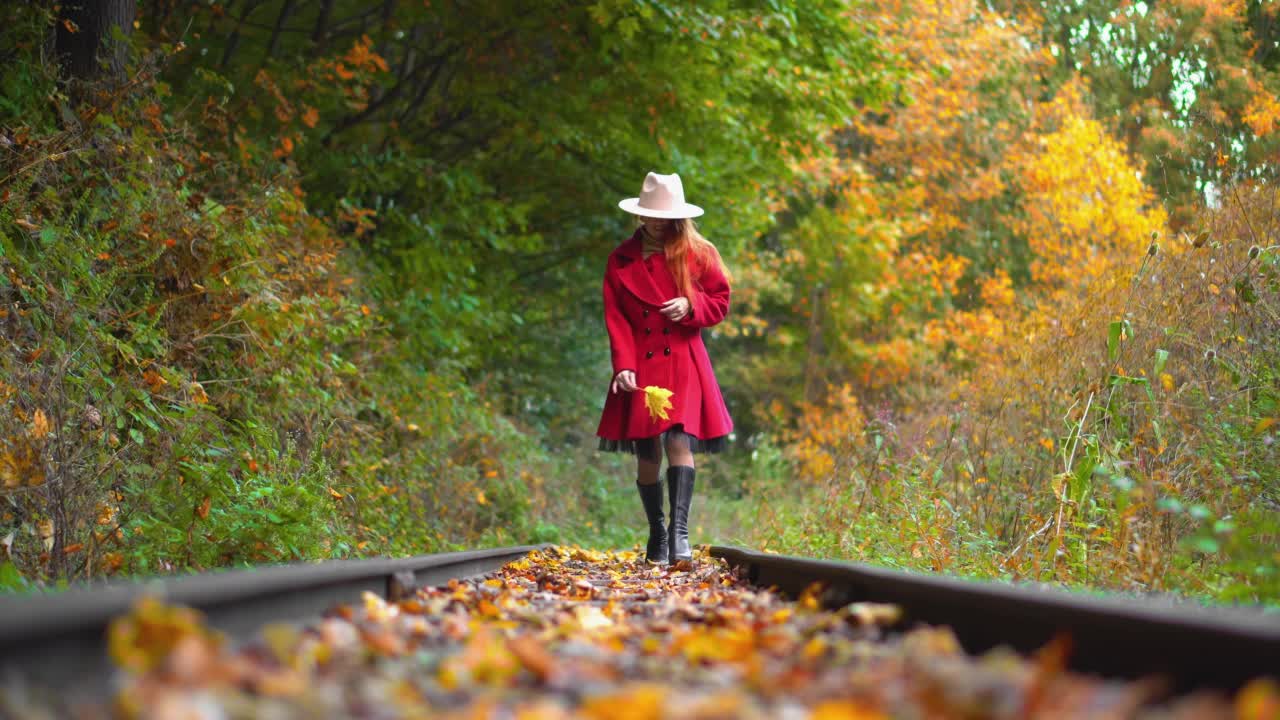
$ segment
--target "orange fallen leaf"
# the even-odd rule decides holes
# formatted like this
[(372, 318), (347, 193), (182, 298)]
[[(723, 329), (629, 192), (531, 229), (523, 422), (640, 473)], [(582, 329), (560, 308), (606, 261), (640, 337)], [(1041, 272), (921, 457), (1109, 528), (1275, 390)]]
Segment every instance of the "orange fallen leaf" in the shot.
[(521, 635), (508, 639), (508, 647), (524, 667), (544, 682), (556, 675), (559, 669), (556, 660), (545, 648), (543, 644), (530, 635)]
[(158, 391), (167, 384), (168, 386), (168, 381), (161, 375), (153, 369), (147, 369), (143, 374), (144, 381), (153, 393)]

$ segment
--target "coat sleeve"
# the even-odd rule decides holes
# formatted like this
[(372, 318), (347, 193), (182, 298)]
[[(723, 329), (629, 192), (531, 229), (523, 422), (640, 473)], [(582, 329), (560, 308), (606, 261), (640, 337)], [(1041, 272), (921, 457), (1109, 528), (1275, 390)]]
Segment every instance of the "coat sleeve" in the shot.
[(700, 274), (698, 280), (700, 290), (691, 301), (691, 313), (679, 322), (686, 326), (699, 328), (710, 327), (719, 323), (727, 316), (730, 300), (730, 289), (729, 282), (720, 268), (718, 255), (714, 261), (707, 264)]
[(614, 377), (623, 370), (636, 371), (636, 354), (634, 336), (630, 325), (622, 311), (619, 301), (620, 291), (617, 285), (617, 279), (611, 268), (606, 270), (603, 286), (604, 316), (610, 344), (611, 358)]

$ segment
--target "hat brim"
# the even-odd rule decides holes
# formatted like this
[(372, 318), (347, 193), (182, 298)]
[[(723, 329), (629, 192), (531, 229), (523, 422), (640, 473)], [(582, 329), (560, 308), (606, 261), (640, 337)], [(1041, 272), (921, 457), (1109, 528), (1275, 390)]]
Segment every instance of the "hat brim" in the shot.
[(621, 209), (629, 213), (640, 216), (667, 219), (683, 219), (697, 217), (704, 214), (704, 210), (700, 207), (692, 204), (686, 203), (679, 207), (671, 210), (659, 210), (647, 208), (639, 204), (639, 197), (623, 199), (617, 204)]

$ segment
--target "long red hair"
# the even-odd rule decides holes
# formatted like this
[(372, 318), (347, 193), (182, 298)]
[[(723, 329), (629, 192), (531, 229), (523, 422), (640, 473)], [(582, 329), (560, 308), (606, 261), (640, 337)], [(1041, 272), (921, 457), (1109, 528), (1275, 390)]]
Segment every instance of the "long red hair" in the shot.
[(713, 263), (724, 275), (727, 281), (731, 281), (730, 275), (715, 245), (701, 235), (692, 219), (673, 219), (667, 231), (670, 238), (665, 244), (665, 255), (668, 267), (677, 286), (685, 297), (692, 299), (699, 290), (696, 286), (694, 272), (699, 273)]

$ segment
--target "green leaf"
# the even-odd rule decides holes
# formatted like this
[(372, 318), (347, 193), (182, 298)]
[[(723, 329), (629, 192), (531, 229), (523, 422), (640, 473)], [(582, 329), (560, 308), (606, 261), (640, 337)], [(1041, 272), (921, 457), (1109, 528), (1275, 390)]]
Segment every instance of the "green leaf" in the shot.
[(1123, 331), (1123, 325), (1122, 321), (1113, 321), (1109, 324), (1107, 344), (1109, 359), (1113, 362), (1117, 359), (1119, 350), (1119, 345)]
[(1252, 304), (1256, 302), (1258, 298), (1257, 294), (1250, 280), (1246, 277), (1242, 277), (1235, 282), (1235, 289), (1238, 297), (1246, 304)]
[(1155, 355), (1154, 371), (1153, 375), (1157, 377), (1162, 373), (1166, 365), (1169, 355), (1169, 351), (1162, 349), (1157, 349)]
[(1188, 539), (1187, 544), (1194, 550), (1204, 553), (1212, 554), (1218, 552), (1220, 548), (1219, 543), (1214, 538), (1198, 536)]
[(6, 591), (19, 590), (27, 587), (27, 582), (13, 562), (6, 560), (0, 563), (0, 590)]
[(1131, 338), (1133, 335), (1131, 326), (1128, 320), (1118, 320), (1110, 323), (1108, 330), (1108, 352), (1110, 360), (1113, 362), (1118, 358), (1120, 345), (1121, 341)]

